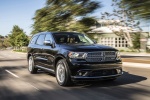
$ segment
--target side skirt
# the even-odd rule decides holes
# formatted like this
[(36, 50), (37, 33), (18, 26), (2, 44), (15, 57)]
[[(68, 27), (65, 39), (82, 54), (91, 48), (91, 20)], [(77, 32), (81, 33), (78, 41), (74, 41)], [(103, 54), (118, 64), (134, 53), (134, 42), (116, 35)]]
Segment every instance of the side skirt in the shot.
[(55, 74), (55, 71), (51, 69), (40, 66), (36, 65), (37, 68), (47, 71), (51, 73)]

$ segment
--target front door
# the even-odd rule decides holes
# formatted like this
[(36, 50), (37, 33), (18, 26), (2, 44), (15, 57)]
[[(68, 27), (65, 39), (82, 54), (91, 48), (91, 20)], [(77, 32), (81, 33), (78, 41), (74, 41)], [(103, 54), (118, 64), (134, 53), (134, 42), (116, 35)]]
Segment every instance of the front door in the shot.
[[(48, 45), (44, 45), (43, 51), (42, 55), (43, 53), (44, 57), (46, 60), (44, 60), (44, 63), (45, 67), (52, 71), (54, 71), (54, 66), (53, 65), (55, 57), (54, 56), (56, 52), (55, 48), (52, 46)], [(45, 41), (50, 41), (52, 44), (53, 40), (51, 34), (46, 34), (45, 39)]]

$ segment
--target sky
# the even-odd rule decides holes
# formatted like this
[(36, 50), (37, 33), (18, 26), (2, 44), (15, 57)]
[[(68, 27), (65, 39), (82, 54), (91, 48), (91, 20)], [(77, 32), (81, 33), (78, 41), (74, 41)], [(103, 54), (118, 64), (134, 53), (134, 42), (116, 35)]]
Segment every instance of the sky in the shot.
[[(31, 33), (32, 29), (33, 20), (32, 19), (34, 16), (36, 10), (41, 8), (45, 6), (45, 4), (46, 0), (0, 0), (0, 35), (6, 36), (4, 35), (10, 34), (11, 31), (14, 25), (17, 25), (24, 30), (24, 33), (25, 31), (28, 36)], [(98, 17), (96, 18), (100, 18), (101, 11), (102, 12), (110, 12), (112, 11), (112, 7), (111, 6), (112, 0), (98, 0), (96, 1), (101, 1), (101, 3), (103, 6), (103, 7), (95, 11), (92, 15)]]
[(30, 33), (32, 29), (31, 27), (33, 23), (32, 17), (33, 19), (36, 10), (42, 8), (45, 4), (44, 0), (0, 0), (0, 35), (4, 35), (4, 36), (8, 34), (9, 34), (12, 29), (14, 25), (17, 25), (23, 29), (26, 33), (26, 34), (30, 34)]

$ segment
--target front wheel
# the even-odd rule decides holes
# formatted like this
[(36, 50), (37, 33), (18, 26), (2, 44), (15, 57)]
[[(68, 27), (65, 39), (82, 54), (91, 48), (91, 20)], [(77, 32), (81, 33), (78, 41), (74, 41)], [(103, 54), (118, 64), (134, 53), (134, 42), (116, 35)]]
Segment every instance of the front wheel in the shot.
[(33, 74), (37, 73), (37, 70), (39, 69), (35, 68), (34, 61), (33, 57), (31, 55), (28, 60), (28, 69), (31, 74)]
[(65, 60), (64, 59), (60, 59), (62, 60), (59, 60), (56, 66), (56, 78), (59, 85), (63, 86), (67, 86), (71, 84), (71, 81), (68, 67)]

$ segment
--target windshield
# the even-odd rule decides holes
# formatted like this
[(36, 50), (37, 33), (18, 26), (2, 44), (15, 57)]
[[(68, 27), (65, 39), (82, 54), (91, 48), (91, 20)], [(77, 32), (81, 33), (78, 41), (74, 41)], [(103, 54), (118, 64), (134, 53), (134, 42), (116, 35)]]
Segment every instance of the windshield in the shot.
[(90, 44), (94, 44), (94, 42), (86, 36), (84, 34), (76, 33), (56, 33), (52, 35), (55, 37), (54, 38), (56, 42), (56, 43), (61, 44), (61, 43), (70, 44), (85, 44), (89, 45)]

